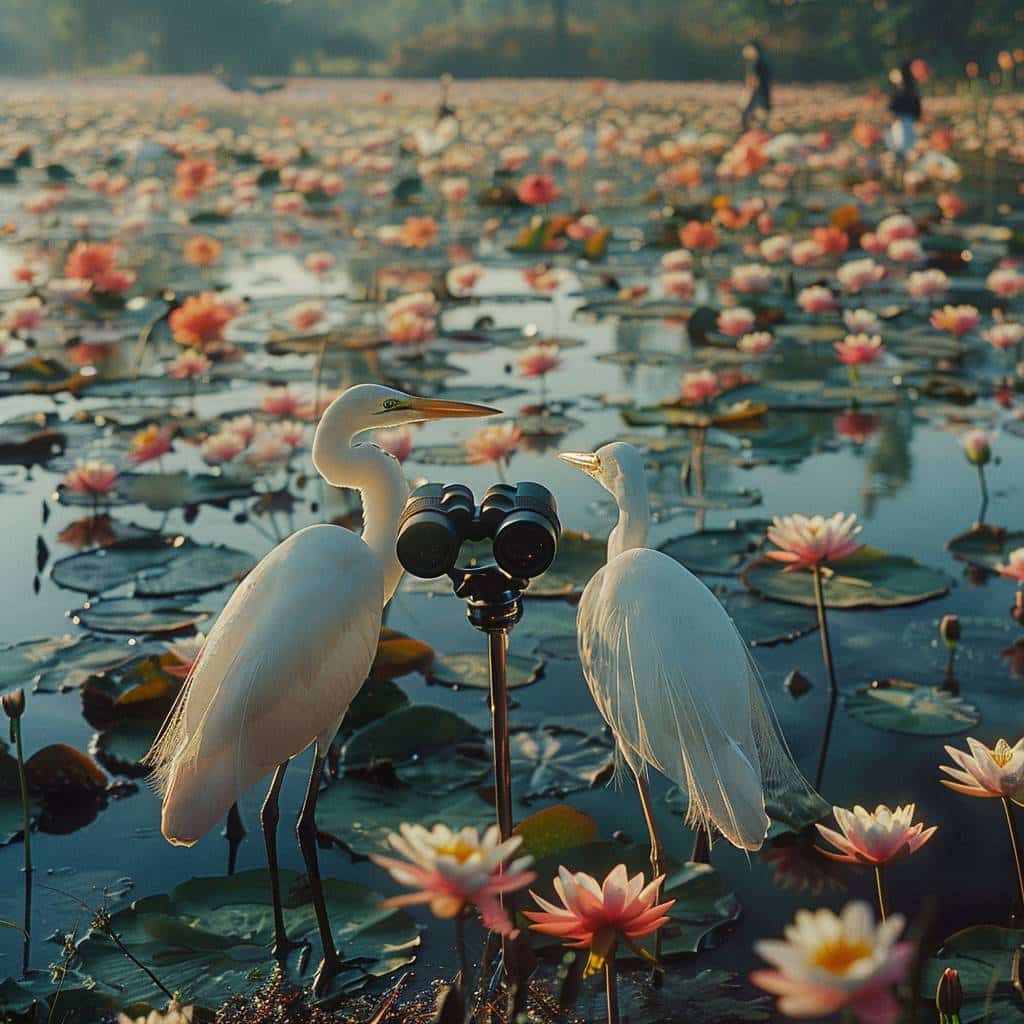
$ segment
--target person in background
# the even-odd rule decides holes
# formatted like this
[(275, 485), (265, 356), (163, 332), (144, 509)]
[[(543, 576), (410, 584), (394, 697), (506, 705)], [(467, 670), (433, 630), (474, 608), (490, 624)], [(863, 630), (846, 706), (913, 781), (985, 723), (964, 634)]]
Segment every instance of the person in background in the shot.
[(748, 100), (742, 114), (741, 124), (744, 131), (748, 128), (755, 111), (762, 110), (766, 125), (771, 108), (772, 70), (765, 58), (760, 41), (752, 40), (743, 47), (742, 54), (747, 63), (746, 85), (748, 92)]
[(906, 160), (916, 141), (916, 123), (922, 118), (922, 104), (912, 67), (912, 61), (905, 61), (900, 67), (891, 69), (889, 80), (892, 87), (889, 102), (889, 111), (892, 121), (889, 133), (889, 142), (891, 150), (895, 153), (901, 164)]

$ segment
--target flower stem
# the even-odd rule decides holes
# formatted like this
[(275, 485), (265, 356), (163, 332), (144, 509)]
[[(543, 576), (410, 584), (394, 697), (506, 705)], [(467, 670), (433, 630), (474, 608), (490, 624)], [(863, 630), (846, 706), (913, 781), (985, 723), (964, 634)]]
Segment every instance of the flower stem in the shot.
[(619, 1016), (616, 967), (615, 966), (615, 955), (613, 950), (605, 962), (605, 982), (608, 1024), (619, 1024)]
[(161, 992), (166, 996), (169, 1001), (174, 999), (174, 994), (164, 985), (153, 971), (135, 957), (117, 934), (112, 929), (108, 929), (107, 935), (128, 960), (145, 973)]
[(456, 952), (460, 975), (459, 987), (465, 989), (469, 977), (466, 951), (465, 932), (465, 920), (464, 915), (461, 910), (454, 919)]
[(838, 699), (838, 689), (835, 676), (834, 665), (830, 641), (820, 566), (813, 566), (811, 572), (823, 658), (829, 685), (829, 704), (820, 748), (815, 780), (815, 788), (820, 789)]
[(887, 919), (887, 889), (882, 864), (875, 864), (874, 870), (881, 922), (885, 923)]
[(978, 516), (978, 524), (980, 525), (984, 523), (985, 518), (989, 501), (989, 497), (985, 475), (983, 466), (979, 464), (977, 467), (981, 496), (981, 503)]
[(20, 717), (11, 719), (11, 730), (15, 742), (20, 794), (22, 806), (24, 858), (24, 915), (22, 969), (23, 978), (28, 976), (31, 939), (32, 889), (33, 870), (31, 852), (29, 798), (25, 768)]
[(1021, 844), (1011, 802), (1008, 797), (1003, 796), (1002, 803), (1004, 808), (1017, 878), (1019, 895), (1022, 907), (1024, 907), (1024, 867), (1022, 863)]

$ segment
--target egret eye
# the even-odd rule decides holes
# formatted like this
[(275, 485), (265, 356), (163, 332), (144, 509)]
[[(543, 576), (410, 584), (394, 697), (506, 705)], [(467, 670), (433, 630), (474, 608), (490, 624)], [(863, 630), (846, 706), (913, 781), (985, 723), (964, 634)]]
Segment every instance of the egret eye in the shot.
[(382, 406), (383, 410), (391, 410), (399, 407), (400, 401), (394, 398), (390, 398), (383, 401)]

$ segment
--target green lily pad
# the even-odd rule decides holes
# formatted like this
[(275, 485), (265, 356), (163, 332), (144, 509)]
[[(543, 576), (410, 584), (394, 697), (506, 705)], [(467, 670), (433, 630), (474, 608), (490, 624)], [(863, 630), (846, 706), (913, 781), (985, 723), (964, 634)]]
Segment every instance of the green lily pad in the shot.
[(114, 598), (87, 603), (70, 614), (73, 622), (95, 632), (137, 635), (142, 634), (154, 635), (179, 633), (191, 629), (211, 615), (208, 611), (185, 609), (161, 599)]
[[(463, 687), (489, 690), (489, 659), (487, 654), (482, 652), (461, 652), (435, 656), (427, 672), (428, 681), (458, 688)], [(545, 667), (543, 661), (521, 655), (509, 654), (507, 660), (507, 683), (510, 690), (528, 686), (537, 681)]]
[(80, 635), (70, 635), (59, 637), (26, 641), (0, 649), (0, 691), (19, 686), (31, 686), (34, 691), (54, 692), (78, 687), (91, 675), (108, 670), (125, 663), (137, 655), (137, 650), (120, 641)]
[[(268, 872), (256, 869), (227, 877), (198, 878), (185, 882), (169, 894), (148, 897), (113, 915), (111, 927), (139, 960), (152, 968), (167, 988), (181, 993), (182, 1001), (218, 1006), (234, 994), (249, 992), (272, 973), (275, 963), (271, 954), (274, 931)], [(342, 965), (334, 991), (354, 992), (375, 978), (388, 975), (412, 962), (420, 941), (415, 923), (405, 912), (380, 908), (381, 896), (357, 884), (325, 878), (324, 895)], [(164, 997), (146, 975), (130, 962), (106, 935), (92, 932), (77, 946), (82, 969), (105, 986), (119, 989), (121, 1003), (146, 1002), (161, 1005)], [(286, 929), (290, 937), (319, 946), (315, 917), (306, 878), (292, 871), (280, 871)]]
[(428, 465), (448, 466), (471, 465), (471, 456), (464, 444), (451, 444), (416, 445), (409, 458), (413, 461)]
[(596, 841), (598, 837), (598, 825), (594, 818), (566, 804), (559, 804), (536, 811), (516, 825), (514, 833), (522, 837), (522, 853), (528, 854), (536, 859)]
[(931, 1001), (942, 973), (948, 968), (955, 968), (959, 973), (964, 995), (964, 1002), (958, 1016), (962, 1024), (1016, 1024), (1021, 1020), (1022, 1004), (1020, 994), (1013, 988), (1012, 979), (1014, 954), (1024, 943), (1024, 931), (982, 925), (965, 929), (949, 937), (937, 955), (925, 963), (921, 997)]
[(577, 613), (576, 607), (560, 602), (539, 602), (532, 605), (516, 629), (515, 640), (517, 646), (527, 641), (542, 657), (574, 661), (578, 656)]
[[(253, 494), (253, 482), (210, 473), (187, 474), (183, 473), (123, 473), (118, 479), (116, 492), (110, 498), (108, 504), (124, 505), (143, 504), (155, 511), (168, 511), (203, 504), (225, 505), (234, 500), (246, 498)], [(73, 493), (62, 485), (57, 488), (58, 499), (62, 504), (90, 508), (93, 502), (88, 496)]]
[(0, 1020), (33, 1024), (48, 1020), (59, 1020), (64, 1024), (92, 1024), (109, 1016), (118, 1004), (117, 993), (94, 987), (91, 981), (73, 970), (69, 971), (58, 993), (56, 985), (52, 981), (49, 972), (34, 970), (25, 978), (14, 979), (9, 977), (0, 983)]
[(673, 538), (660, 545), (658, 549), (676, 560), (692, 572), (701, 574), (730, 575), (738, 572), (764, 542), (765, 522), (757, 520), (748, 520), (726, 529), (708, 530)]
[(550, 569), (530, 585), (524, 596), (536, 598), (565, 598), (579, 596), (592, 576), (605, 564), (607, 557), (607, 541), (594, 538), (588, 534), (566, 529), (560, 537), (556, 558)]
[[(662, 930), (662, 952), (664, 957), (695, 953), (713, 943), (717, 932), (738, 919), (741, 909), (738, 900), (714, 868), (707, 864), (687, 863), (669, 866), (663, 889), (663, 898), (677, 900), (669, 913), (670, 921)], [(624, 863), (631, 875), (641, 872), (650, 880), (649, 848), (606, 841), (598, 841), (541, 858), (533, 865), (538, 877), (533, 887), (542, 897), (557, 903), (551, 880), (557, 876), (559, 866), (564, 865), (573, 871), (583, 871), (601, 880), (619, 863)], [(536, 949), (550, 949), (558, 943), (533, 932), (531, 940)], [(620, 948), (618, 956), (626, 962), (639, 960), (627, 949)]]
[(614, 747), (604, 736), (591, 734), (575, 729), (543, 726), (535, 729), (515, 730), (511, 737), (511, 750), (514, 792), (518, 801), (526, 806), (540, 799), (562, 799), (569, 794), (591, 789), (603, 779), (610, 779), (614, 766)]
[(994, 571), (997, 564), (1007, 564), (1009, 552), (1024, 546), (1024, 531), (1008, 531), (998, 526), (980, 525), (950, 540), (945, 547), (958, 559), (985, 570)]
[(805, 607), (764, 600), (746, 591), (732, 591), (718, 596), (743, 637), (752, 646), (770, 646), (793, 641), (817, 629), (817, 620), (815, 612)]
[(164, 719), (160, 718), (151, 720), (139, 719), (130, 719), (118, 723), (110, 729), (94, 736), (89, 747), (90, 753), (111, 773), (141, 778), (152, 770), (141, 762), (151, 747)]
[(723, 970), (702, 970), (692, 977), (683, 977), (675, 972), (669, 974), (657, 989), (640, 973), (625, 974), (620, 980), (619, 1002), (624, 1018), (635, 1024), (672, 1024), (679, 1021), (695, 1024), (759, 1024), (772, 1019), (771, 998), (764, 996), (744, 999), (745, 990), (735, 975)]
[(349, 738), (342, 751), (342, 760), (348, 766), (359, 766), (382, 760), (400, 762), (419, 757), (435, 750), (477, 738), (478, 732), (472, 724), (454, 712), (444, 708), (423, 704), (411, 704), (399, 708), (359, 729)]
[(256, 559), (248, 553), (224, 546), (197, 544), (181, 536), (154, 536), (115, 543), (107, 547), (81, 552), (57, 561), (51, 569), (52, 580), (62, 587), (87, 593), (100, 593), (134, 582), (136, 596), (157, 597), (212, 590), (238, 581), (256, 565)]
[(859, 688), (852, 694), (844, 696), (844, 708), (851, 716), (867, 725), (880, 730), (912, 735), (943, 736), (966, 732), (980, 722), (981, 716), (977, 709), (962, 699), (938, 688), (918, 685), (904, 680), (883, 679), (874, 681), (868, 686)]
[[(908, 557), (889, 554), (877, 548), (865, 547), (833, 566), (834, 574), (823, 583), (826, 607), (844, 609), (869, 607), (882, 608), (916, 604), (946, 594), (949, 589), (949, 581), (945, 574), (924, 566)], [(783, 572), (778, 563), (767, 558), (756, 562), (741, 574), (742, 582), (754, 593), (772, 600), (813, 607), (815, 603), (811, 573), (806, 571)]]

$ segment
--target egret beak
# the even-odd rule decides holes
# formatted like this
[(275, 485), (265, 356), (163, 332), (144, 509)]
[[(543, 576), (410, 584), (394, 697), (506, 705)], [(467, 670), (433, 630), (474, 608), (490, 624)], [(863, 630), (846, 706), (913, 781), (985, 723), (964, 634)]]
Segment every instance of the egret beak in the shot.
[(424, 421), (442, 419), (477, 417), (483, 417), (501, 414), (501, 410), (485, 405), (464, 402), (450, 401), (432, 398), (413, 397), (408, 400), (408, 409), (417, 414), (418, 418)]
[(591, 475), (599, 471), (600, 467), (600, 460), (596, 453), (576, 452), (564, 452), (557, 455), (558, 459), (566, 463)]

